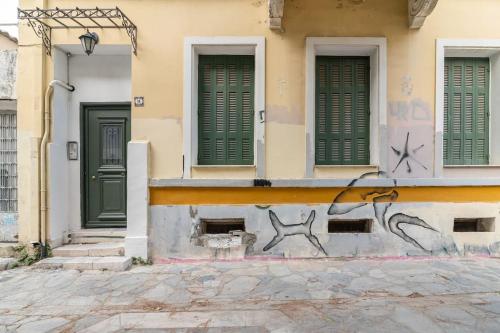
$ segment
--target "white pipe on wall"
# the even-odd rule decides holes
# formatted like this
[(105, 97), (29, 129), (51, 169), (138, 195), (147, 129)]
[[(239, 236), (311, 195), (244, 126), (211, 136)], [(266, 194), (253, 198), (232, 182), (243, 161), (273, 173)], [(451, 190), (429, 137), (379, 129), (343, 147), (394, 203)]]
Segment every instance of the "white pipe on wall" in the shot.
[(47, 146), (49, 142), (51, 133), (51, 99), (55, 84), (71, 92), (75, 90), (74, 86), (65, 83), (59, 80), (54, 80), (49, 83), (45, 93), (44, 114), (44, 121), (42, 127), (43, 134), (40, 146), (40, 209), (39, 232), (39, 241), (42, 252), (42, 256), (45, 256), (45, 250), (47, 235), (46, 229), (47, 211), (47, 163), (46, 159), (47, 151)]

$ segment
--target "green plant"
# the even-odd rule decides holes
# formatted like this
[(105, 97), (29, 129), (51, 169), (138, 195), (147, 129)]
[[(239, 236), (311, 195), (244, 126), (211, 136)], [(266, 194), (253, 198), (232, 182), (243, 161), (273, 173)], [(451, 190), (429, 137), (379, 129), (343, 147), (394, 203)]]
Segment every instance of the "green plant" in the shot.
[(36, 262), (40, 260), (40, 247), (34, 247), (33, 249), (29, 249), (26, 245), (21, 245), (14, 248), (15, 253), (16, 251), (16, 256), (18, 263), (19, 266), (29, 266)]
[(148, 258), (146, 260), (141, 257), (132, 257), (132, 261), (133, 265), (151, 265), (153, 264), (152, 260)]
[[(41, 256), (41, 247), (37, 245), (31, 248), (25, 245), (20, 245), (16, 247), (15, 246), (14, 250), (16, 254), (15, 256), (17, 260), (17, 262), (14, 267), (23, 266), (29, 266), (42, 259)], [(45, 248), (46, 253), (46, 257), (52, 257), (52, 251), (51, 246), (47, 244)]]

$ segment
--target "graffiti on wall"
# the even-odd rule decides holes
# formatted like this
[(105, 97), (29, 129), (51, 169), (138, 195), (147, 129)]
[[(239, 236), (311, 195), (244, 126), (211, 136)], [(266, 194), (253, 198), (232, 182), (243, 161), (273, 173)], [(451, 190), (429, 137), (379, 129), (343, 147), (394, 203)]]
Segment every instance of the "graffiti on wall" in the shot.
[(269, 215), (271, 223), (276, 231), (276, 236), (264, 247), (263, 251), (268, 251), (282, 241), (285, 237), (297, 235), (304, 235), (314, 247), (320, 251), (327, 256), (327, 254), (320, 242), (318, 238), (313, 234), (311, 228), (315, 218), (316, 213), (313, 209), (310, 214), (308, 218), (305, 223), (292, 224), (286, 225), (281, 222), (276, 214), (271, 210), (269, 210)]
[(391, 173), (395, 173), (404, 162), (406, 165), (406, 173), (412, 173), (412, 163), (417, 165), (427, 171), (427, 167), (423, 163), (418, 160), (417, 155), (418, 151), (426, 146), (422, 144), (414, 148), (410, 148), (409, 146), (410, 132), (407, 132), (406, 139), (403, 148), (397, 149), (393, 146), (391, 146), (392, 151), (394, 152), (399, 159), (395, 167)]
[(401, 94), (399, 99), (392, 100), (388, 101), (388, 126), (387, 130), (388, 148), (388, 164), (390, 167), (386, 171), (394, 178), (402, 177), (409, 178), (426, 178), (433, 177), (433, 171), (432, 167), (434, 158), (434, 124), (433, 109), (430, 103), (415, 94), (416, 92), (412, 77), (409, 73), (401, 77), (400, 84), (400, 88)]
[[(382, 171), (366, 173), (350, 182), (347, 187), (336, 196), (328, 210), (328, 215), (335, 216), (347, 214), (362, 207), (369, 205), (372, 207), (375, 219), (384, 230), (391, 233), (406, 242), (428, 253), (432, 251), (427, 249), (416, 239), (407, 233), (403, 226), (412, 226), (438, 232), (438, 231), (422, 219), (418, 217), (409, 215), (399, 212), (393, 214), (388, 217), (388, 210), (398, 198), (399, 194), (396, 189), (397, 185), (397, 181), (388, 177), (387, 173)], [(287, 225), (281, 222), (276, 214), (271, 210), (269, 210), (269, 217), (272, 225), (276, 231), (274, 238), (263, 248), (263, 251), (267, 251), (274, 247), (287, 237), (295, 235), (304, 235), (312, 245), (326, 256), (328, 255), (326, 251), (321, 244), (317, 236), (313, 234), (311, 228), (317, 214), (313, 209), (305, 223), (291, 224)], [(373, 177), (386, 178), (389, 182), (389, 186), (373, 188), (365, 188), (355, 186), (363, 179), (371, 178)]]
[(395, 121), (400, 122), (428, 121), (432, 121), (432, 111), (428, 103), (419, 98), (415, 98), (408, 101), (390, 101), (388, 104), (388, 108), (389, 114)]
[[(401, 226), (407, 225), (419, 227), (437, 232), (439, 232), (419, 217), (410, 216), (402, 213), (395, 213), (387, 219), (387, 213), (389, 208), (399, 198), (399, 194), (395, 188), (398, 182), (394, 179), (390, 179), (391, 187), (385, 187), (365, 189), (354, 187), (360, 180), (375, 176), (389, 179), (386, 172), (371, 172), (363, 175), (359, 178), (351, 181), (347, 188), (337, 195), (334, 200), (328, 211), (328, 215), (341, 215), (349, 213), (364, 206), (371, 204), (374, 211), (375, 218), (385, 231), (390, 232), (407, 242), (417, 247), (426, 252), (431, 252), (422, 246), (417, 240), (409, 235)], [(351, 199), (353, 195), (364, 202), (352, 203)]]

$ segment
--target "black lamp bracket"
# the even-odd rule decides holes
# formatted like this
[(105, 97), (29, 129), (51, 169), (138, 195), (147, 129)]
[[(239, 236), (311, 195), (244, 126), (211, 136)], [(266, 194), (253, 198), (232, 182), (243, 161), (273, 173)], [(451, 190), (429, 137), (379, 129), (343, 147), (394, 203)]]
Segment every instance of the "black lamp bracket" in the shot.
[(87, 31), (90, 29), (125, 29), (131, 40), (131, 44), (135, 55), (137, 54), (137, 26), (117, 7), (113, 9), (102, 9), (97, 7), (93, 9), (81, 9), (77, 7), (74, 9), (60, 9), (57, 7), (54, 9), (41, 9), (37, 7), (36, 9), (22, 9), (18, 8), (18, 20), (27, 20), (29, 25), (32, 27), (37, 37), (41, 38), (47, 55), (51, 56), (51, 35), (52, 29), (84, 29)]

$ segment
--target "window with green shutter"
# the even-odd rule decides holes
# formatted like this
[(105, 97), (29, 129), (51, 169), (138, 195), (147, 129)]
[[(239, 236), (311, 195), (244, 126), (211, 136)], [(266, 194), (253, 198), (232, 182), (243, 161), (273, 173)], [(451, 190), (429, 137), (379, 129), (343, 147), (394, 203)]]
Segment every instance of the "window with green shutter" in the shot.
[(199, 88), (198, 113), (198, 165), (254, 165), (254, 56), (238, 55), (199, 55), (199, 71), (198, 84)]
[(369, 57), (352, 57), (316, 56), (316, 100), (315, 123), (315, 161), (317, 165), (370, 165), (369, 139), (370, 117), (370, 98)]
[(489, 164), (489, 58), (446, 58), (444, 80), (445, 85), (444, 94), (444, 124), (443, 143), (444, 165), (482, 165)]

